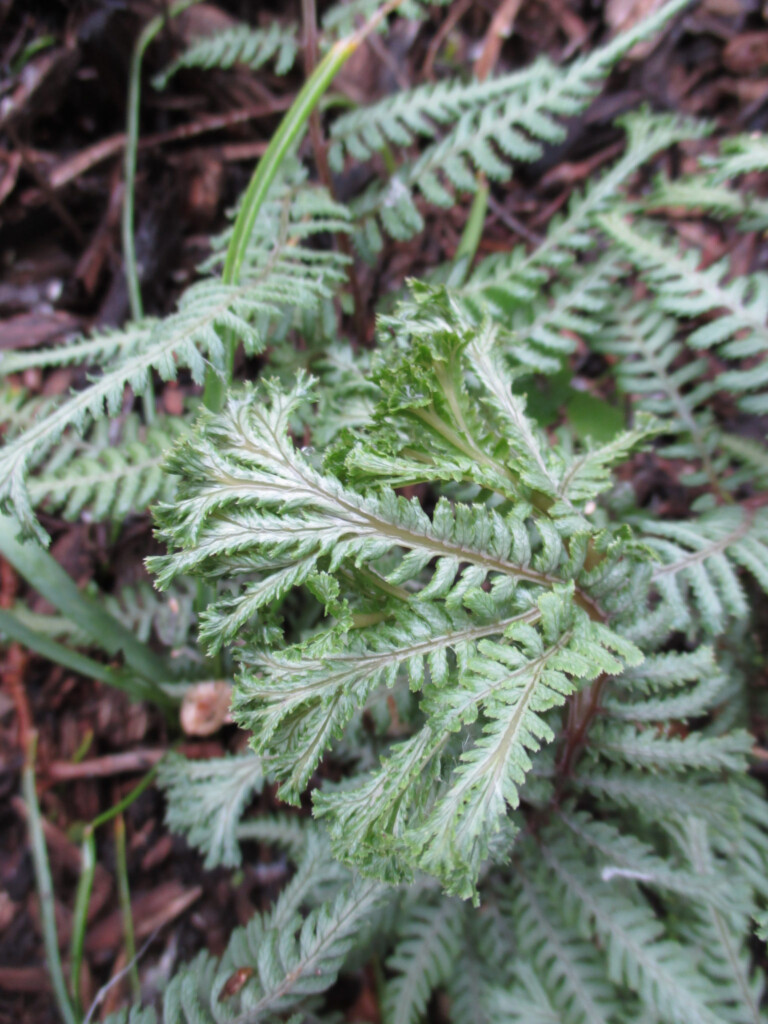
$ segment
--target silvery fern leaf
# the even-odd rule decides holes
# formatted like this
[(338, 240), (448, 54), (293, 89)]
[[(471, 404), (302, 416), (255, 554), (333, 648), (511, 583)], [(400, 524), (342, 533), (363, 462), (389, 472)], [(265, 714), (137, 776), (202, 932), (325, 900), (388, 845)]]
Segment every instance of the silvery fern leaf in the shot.
[[(406, 128), (404, 111), (390, 110), (386, 101), (375, 111), (367, 134), (355, 117), (341, 125), (339, 142), (334, 152), (337, 165), (342, 161), (342, 144), (358, 158), (384, 146), (394, 133), (400, 144), (408, 144), (415, 135), (433, 136), (435, 132), (428, 119), (430, 109), (438, 124), (448, 116), (439, 103), (446, 93), (455, 116), (452, 129), (382, 185), (376, 185), (353, 204), (353, 212), (360, 221), (377, 216), (386, 232), (396, 239), (407, 239), (422, 229), (424, 221), (415, 203), (416, 190), (430, 203), (440, 206), (454, 205), (454, 191), (475, 192), (479, 171), (494, 180), (507, 180), (511, 175), (510, 160), (532, 161), (542, 156), (542, 142), (560, 142), (566, 133), (560, 118), (575, 115), (584, 108), (599, 91), (599, 84), (618, 60), (641, 39), (658, 30), (686, 4), (680, 0), (672, 0), (643, 22), (564, 70), (541, 61), (524, 73), (516, 73), (495, 87), (492, 83), (464, 87), (469, 102), (463, 108), (458, 97), (458, 90), (441, 92), (436, 104), (429, 88), (413, 95), (414, 119)], [(380, 244), (377, 227), (368, 230), (368, 244)]]
[[(382, 885), (353, 878), (338, 886), (338, 868), (323, 855), (324, 841), (315, 834), (305, 846), (303, 863), (299, 864), (300, 889), (289, 885), (269, 913), (255, 916), (246, 926), (233, 932), (223, 956), (218, 959), (204, 952), (174, 974), (164, 993), (161, 1012), (158, 1018), (153, 1010), (133, 1011), (135, 1017), (158, 1024), (222, 1024), (243, 1019), (257, 1023), (284, 1018), (293, 1011), (312, 1010), (318, 996), (333, 984), (341, 967), (375, 908), (391, 898)], [(335, 894), (303, 917), (298, 909), (314, 886), (322, 886), (329, 870), (335, 881)]]
[[(694, 249), (680, 251), (677, 246), (665, 244), (659, 233), (630, 223), (618, 210), (598, 217), (599, 226), (621, 247), (655, 292), (658, 307), (680, 318), (723, 312), (692, 332), (686, 342), (697, 349), (717, 348), (719, 355), (735, 364), (719, 375), (718, 386), (739, 394), (739, 405), (746, 411), (761, 413), (768, 409), (768, 400), (763, 390), (768, 381), (768, 362), (765, 358), (768, 347), (768, 276), (761, 274), (745, 275), (729, 281), (730, 268), (726, 259), (700, 270), (701, 254)], [(751, 360), (743, 366), (741, 360)], [(760, 357), (755, 365), (753, 357)]]
[(465, 925), (466, 909), (459, 900), (443, 898), (419, 901), (405, 912), (399, 926), (394, 949), (387, 961), (387, 969), (395, 974), (385, 984), (382, 999), (383, 1021), (387, 1024), (417, 1024), (422, 1019), (432, 992), (447, 981), (457, 968), (462, 932)]
[(239, 64), (254, 71), (273, 59), (275, 74), (287, 74), (294, 65), (299, 46), (297, 27), (291, 24), (283, 25), (274, 20), (267, 28), (257, 28), (242, 24), (196, 39), (158, 75), (153, 80), (154, 87), (164, 89), (171, 78), (183, 69), (196, 68), (209, 69), (227, 69)]
[(185, 836), (190, 844), (205, 854), (205, 867), (210, 868), (222, 865), (230, 867), (240, 864), (240, 852), (237, 841), (237, 828), (246, 805), (263, 784), (263, 772), (260, 759), (253, 755), (196, 761), (174, 754), (161, 764), (158, 774), (158, 783), (165, 792), (167, 803), (165, 820), (172, 831)]

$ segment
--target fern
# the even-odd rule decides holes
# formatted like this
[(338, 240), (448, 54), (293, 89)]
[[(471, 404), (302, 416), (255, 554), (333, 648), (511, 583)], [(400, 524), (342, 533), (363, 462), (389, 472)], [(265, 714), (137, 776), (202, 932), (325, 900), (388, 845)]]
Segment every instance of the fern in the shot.
[[(755, 1024), (764, 1010), (763, 958), (753, 932), (768, 904), (768, 812), (762, 785), (750, 776), (768, 565), (767, 458), (755, 417), (764, 407), (768, 288), (760, 272), (734, 281), (727, 261), (701, 268), (701, 253), (679, 247), (663, 217), (669, 203), (756, 225), (761, 207), (726, 184), (766, 168), (760, 140), (723, 141), (692, 177), (645, 186), (646, 168), (681, 139), (704, 140), (711, 126), (640, 110), (621, 119), (625, 151), (550, 221), (539, 243), (475, 260), (466, 234), (459, 258), (384, 299), (374, 347), (350, 347), (340, 313), (352, 310), (346, 258), (330, 246), (330, 235), (352, 232), (372, 261), (384, 231), (404, 239), (422, 227), (424, 203), (446, 207), (557, 143), (620, 58), (684, 7), (677, 2), (564, 69), (545, 61), (483, 83), (455, 79), (422, 86), (336, 116), (329, 106), (332, 161), (337, 169), (384, 155), (388, 172), (346, 209), (310, 183), (297, 162), (287, 163), (255, 222), (236, 287), (218, 279), (234, 230), (225, 231), (174, 315), (46, 350), (6, 356), (8, 374), (67, 365), (95, 373), (81, 390), (41, 412), (9, 383), (0, 412), (10, 431), (0, 458), (0, 493), (28, 533), (37, 527), (32, 506), (68, 516), (118, 520), (152, 502), (163, 553), (148, 561), (166, 602), (137, 586), (106, 603), (142, 640), (174, 647), (195, 673), (235, 675), (232, 709), (253, 750), (205, 762), (173, 756), (159, 769), (169, 827), (200, 851), (207, 866), (236, 867), (256, 844), (274, 848), (286, 881), (273, 906), (233, 933), (221, 958), (204, 953), (171, 976), (161, 1006), (131, 1010), (133, 1022), (330, 1021), (338, 973), (380, 963), (380, 1011), (385, 1024), (418, 1024), (435, 1004), (453, 1024), (550, 1021), (565, 1024)], [(224, 367), (233, 334), (258, 361), (260, 379), (231, 388), (222, 410), (145, 426), (131, 413), (112, 434), (98, 422), (152, 379)], [(298, 33), (272, 25), (199, 42), (175, 66), (292, 63)], [(681, 482), (686, 511), (638, 504), (629, 483), (643, 463)], [(325, 13), (323, 46), (351, 27), (370, 0), (356, 0)], [(273, 818), (246, 811), (268, 779), (278, 799), (305, 811)], [(576, 386), (610, 418), (611, 430), (572, 416)], [(62, 618), (27, 619), (42, 630), (81, 643)], [(605, 362), (571, 382), (590, 348)], [(414, 2), (397, 13), (425, 21), (430, 10)], [(190, 650), (195, 627), (203, 654)]]
[[(560, 142), (566, 132), (557, 117), (576, 115), (597, 93), (600, 81), (639, 39), (657, 30), (685, 4), (674, 2), (666, 4), (657, 14), (582, 60), (574, 62), (565, 72), (542, 60), (525, 72), (470, 87), (425, 87), (403, 100), (385, 101), (362, 125), (362, 118), (352, 115), (336, 129), (338, 143), (334, 151), (337, 166), (341, 165), (343, 147), (359, 160), (390, 141), (401, 145), (410, 143), (415, 135), (435, 136), (430, 121), (439, 124), (455, 120), (453, 130), (425, 150), (418, 159), (406, 165), (382, 185), (375, 185), (351, 207), (357, 219), (367, 221), (368, 245), (375, 249), (380, 245), (377, 227), (370, 219), (375, 214), (388, 234), (402, 241), (423, 229), (423, 220), (413, 200), (416, 190), (430, 203), (442, 207), (454, 205), (454, 191), (473, 193), (477, 187), (476, 171), (501, 182), (512, 176), (508, 160), (531, 161), (542, 156), (542, 143)], [(410, 121), (406, 128), (406, 108)]]
[[(306, 247), (302, 242), (314, 233), (346, 227), (345, 210), (314, 189), (307, 189), (296, 203), (292, 202), (294, 185), (278, 182), (249, 243), (241, 285), (224, 285), (215, 276), (192, 285), (179, 300), (178, 312), (160, 321), (143, 323), (53, 352), (29, 353), (7, 357), (0, 365), (11, 373), (32, 365), (46, 366), (64, 361), (100, 362), (103, 372), (8, 443), (0, 454), (0, 501), (13, 507), (21, 525), (44, 541), (46, 536), (34, 517), (26, 478), (68, 429), (84, 430), (94, 419), (115, 414), (127, 386), (140, 394), (155, 370), (164, 379), (174, 379), (180, 367), (188, 367), (194, 381), (202, 382), (208, 364), (224, 372), (223, 330), (235, 331), (250, 354), (263, 349), (269, 323), (284, 305), (312, 307), (328, 292), (329, 282), (339, 280), (344, 257)], [(287, 173), (289, 182), (303, 179), (295, 167)], [(216, 268), (222, 257), (212, 257), (211, 268)], [(218, 246), (226, 244), (226, 235)]]
[(166, 821), (172, 831), (184, 834), (191, 845), (205, 853), (205, 866), (211, 868), (219, 865), (234, 866), (240, 862), (240, 854), (237, 842), (237, 828), (244, 809), (254, 792), (260, 788), (263, 780), (260, 762), (256, 757), (226, 758), (197, 762), (176, 756), (165, 761), (159, 769), (159, 783), (166, 792), (168, 803)]
[(154, 81), (156, 88), (164, 89), (172, 77), (184, 68), (227, 69), (240, 64), (254, 71), (273, 59), (275, 74), (285, 75), (293, 68), (299, 47), (297, 28), (292, 25), (283, 26), (273, 21), (268, 28), (261, 29), (242, 24), (193, 41)]
[(387, 968), (395, 974), (385, 987), (382, 1000), (383, 1018), (386, 1024), (416, 1024), (423, 1016), (431, 991), (447, 981), (457, 964), (465, 912), (461, 903), (453, 900), (438, 900), (434, 902), (420, 901), (403, 916), (399, 929), (394, 950), (387, 962)]
[[(306, 843), (296, 878), (302, 879), (299, 887), (290, 884), (269, 913), (255, 916), (246, 927), (235, 930), (221, 959), (202, 953), (176, 973), (164, 993), (162, 1011), (158, 1018), (152, 1009), (114, 1016), (113, 1022), (143, 1020), (150, 1024), (218, 1024), (222, 1019), (260, 1021), (313, 1007), (313, 998), (330, 987), (366, 919), (388, 895), (380, 884), (351, 879), (339, 887), (338, 868), (323, 855), (322, 839), (313, 835)], [(336, 893), (303, 917), (299, 910), (312, 888), (325, 886), (329, 871)], [(246, 983), (230, 995), (229, 981), (238, 970), (246, 975)]]
[[(722, 283), (730, 271), (726, 260), (714, 263), (705, 270), (698, 269), (701, 257), (693, 250), (683, 253), (663, 244), (657, 235), (638, 229), (616, 212), (599, 218), (600, 226), (621, 246), (655, 291), (660, 308), (683, 318), (724, 310), (723, 314), (693, 331), (686, 341), (697, 348), (715, 348), (725, 360), (740, 360), (763, 355), (768, 345), (768, 278), (763, 275), (747, 276), (728, 283)], [(736, 393), (743, 409), (757, 413), (766, 412), (768, 402), (760, 389), (766, 382), (766, 365), (762, 362), (745, 368), (738, 365), (719, 374), (719, 385)]]
[[(41, 506), (51, 512), (59, 512), (64, 518), (75, 519), (86, 511), (87, 516), (98, 520), (111, 518), (122, 521), (130, 512), (143, 511), (152, 503), (159, 500), (171, 501), (175, 491), (175, 479), (163, 471), (168, 448), (184, 431), (184, 422), (164, 416), (162, 422), (143, 432), (134, 419), (124, 424), (122, 441), (116, 447), (108, 432), (102, 431), (77, 447), (83, 452), (68, 458), (61, 468), (47, 467), (29, 482), (29, 498), (35, 507)], [(56, 453), (56, 461), (60, 461), (62, 445)]]

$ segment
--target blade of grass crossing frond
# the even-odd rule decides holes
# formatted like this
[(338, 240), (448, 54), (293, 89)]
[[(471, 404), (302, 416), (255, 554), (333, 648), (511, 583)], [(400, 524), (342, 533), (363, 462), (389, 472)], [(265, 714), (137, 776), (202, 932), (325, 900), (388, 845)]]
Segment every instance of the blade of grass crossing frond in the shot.
[[(139, 128), (141, 72), (144, 55), (148, 47), (169, 19), (174, 17), (200, 0), (177, 0), (167, 11), (153, 18), (140, 33), (132, 54), (130, 66), (124, 158), (124, 194), (122, 207), (121, 230), (125, 273), (132, 319), (139, 321), (143, 316), (143, 307), (134, 232), (135, 189)], [(154, 390), (151, 377), (147, 383), (143, 396), (143, 404), (146, 421), (151, 424), (154, 420)]]
[(136, 961), (135, 938), (127, 866), (125, 824), (122, 814), (118, 814), (114, 822), (115, 854), (119, 901), (121, 910), (126, 961), (129, 966), (129, 974), (132, 996), (135, 1002), (140, 998), (141, 992)]
[(481, 239), (487, 211), (490, 187), (487, 180), (483, 177), (473, 198), (469, 214), (454, 259), (450, 275), (447, 283), (449, 287), (456, 287), (465, 283)]

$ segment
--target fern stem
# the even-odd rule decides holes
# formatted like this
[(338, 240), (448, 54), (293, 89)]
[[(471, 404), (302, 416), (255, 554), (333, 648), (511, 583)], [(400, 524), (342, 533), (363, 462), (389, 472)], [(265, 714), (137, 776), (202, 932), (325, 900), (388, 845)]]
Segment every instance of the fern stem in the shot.
[[(381, 21), (401, 4), (404, 0), (388, 0), (359, 31), (335, 43), (317, 66), (300, 91), (271, 140), (255, 171), (243, 198), (226, 255), (222, 277), (224, 284), (237, 284), (251, 234), (259, 212), (284, 159), (303, 131), (311, 114), (343, 65)], [(220, 411), (224, 404), (227, 388), (232, 378), (236, 345), (236, 339), (228, 332), (225, 342), (226, 350), (226, 370), (224, 380), (211, 368), (207, 371), (203, 402), (211, 410)]]
[(65, 1024), (78, 1024), (78, 1020), (67, 988), (59, 952), (58, 937), (55, 915), (53, 888), (39, 805), (37, 799), (34, 768), (37, 736), (32, 732), (22, 775), (22, 791), (27, 813), (30, 843), (40, 907), (40, 913), (46, 957), (57, 1004)]

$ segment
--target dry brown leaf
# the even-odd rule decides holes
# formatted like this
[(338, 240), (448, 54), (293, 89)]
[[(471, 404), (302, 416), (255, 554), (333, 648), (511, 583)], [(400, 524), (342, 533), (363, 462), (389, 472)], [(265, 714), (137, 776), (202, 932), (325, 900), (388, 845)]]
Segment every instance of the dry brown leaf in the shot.
[(229, 710), (231, 698), (231, 684), (222, 680), (200, 682), (191, 686), (183, 699), (180, 714), (181, 727), (187, 735), (204, 736), (213, 734), (224, 724), (231, 721)]

